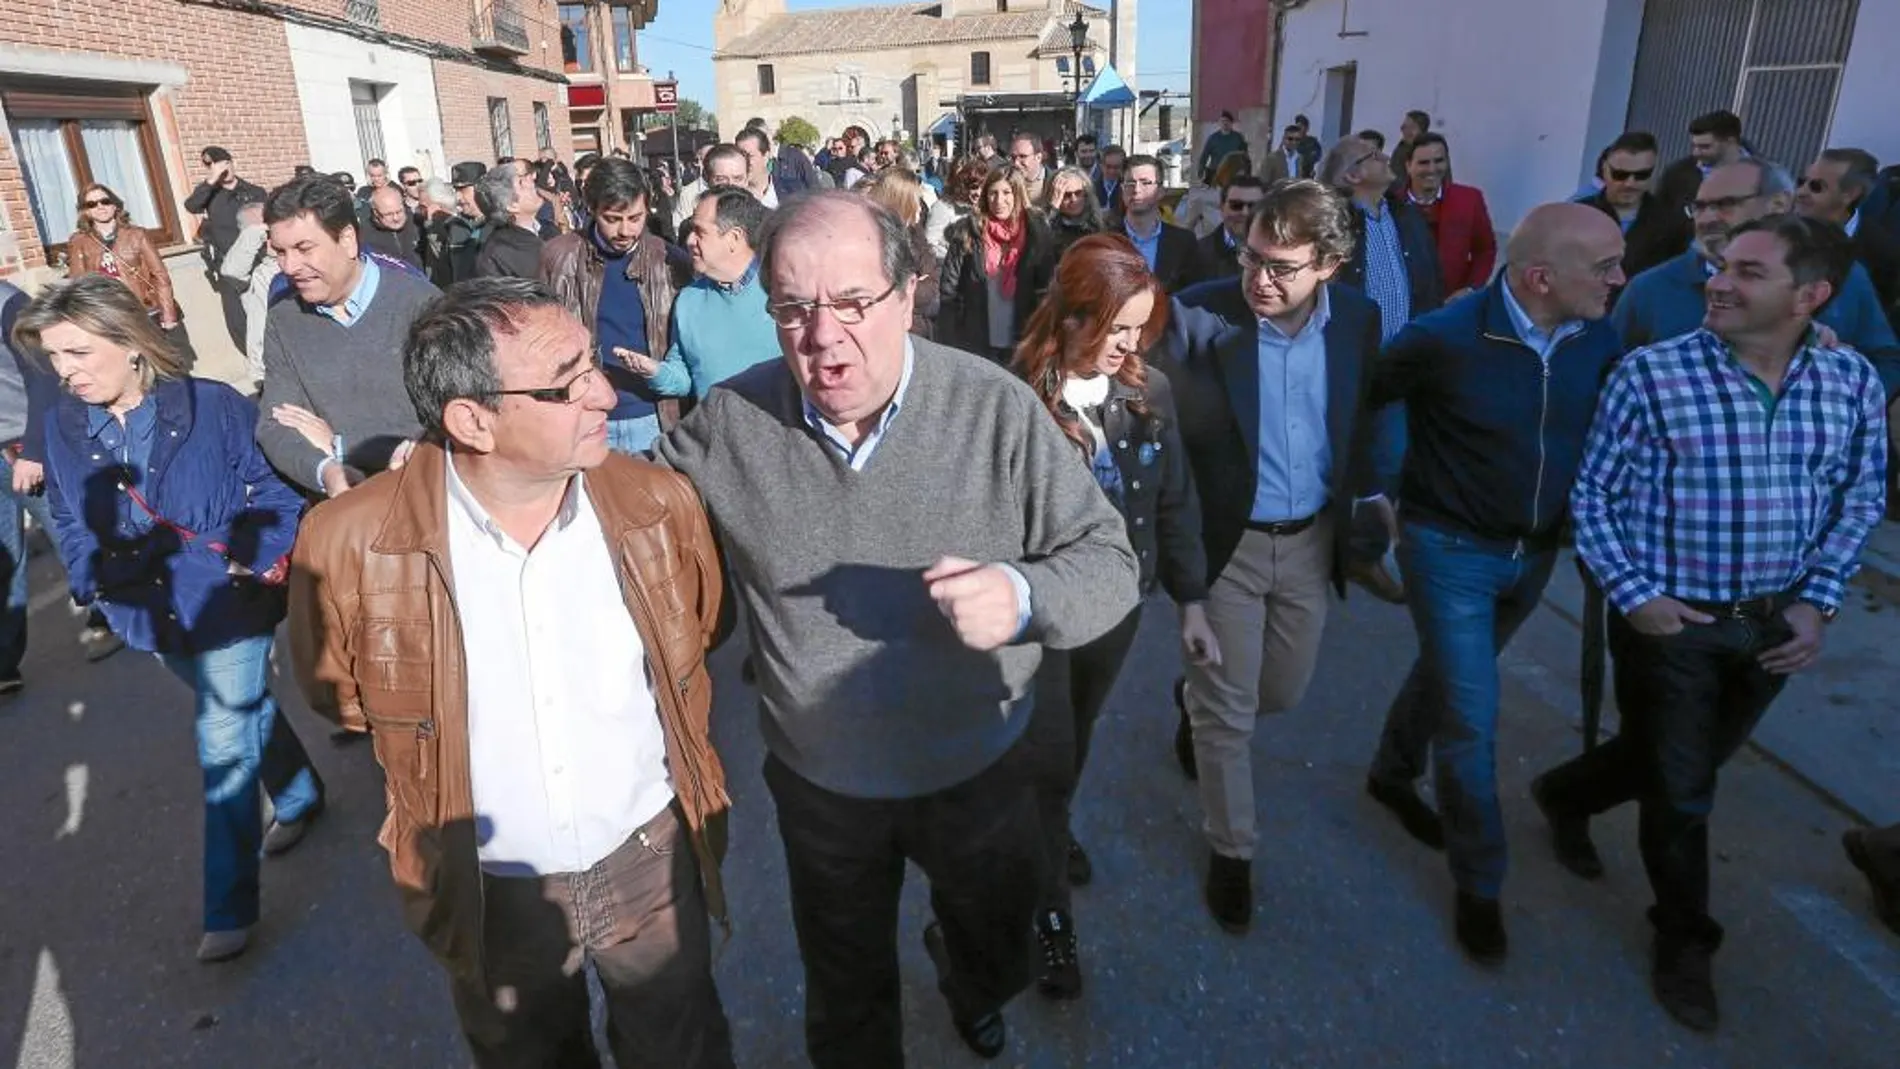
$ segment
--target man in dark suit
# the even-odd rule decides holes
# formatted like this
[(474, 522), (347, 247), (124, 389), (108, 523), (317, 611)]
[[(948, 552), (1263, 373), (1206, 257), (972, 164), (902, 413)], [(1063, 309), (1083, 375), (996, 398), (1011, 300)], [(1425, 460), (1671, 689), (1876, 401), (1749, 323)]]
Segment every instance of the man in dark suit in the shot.
[(1163, 190), (1159, 160), (1152, 156), (1138, 155), (1127, 158), (1124, 174), (1121, 227), (1168, 293), (1175, 293), (1199, 281), (1197, 241), (1192, 231), (1166, 222), (1161, 216), (1160, 203)]
[(1795, 193), (1795, 207), (1800, 214), (1842, 226), (1852, 238), (1856, 260), (1865, 268), (1891, 321), (1900, 313), (1900, 237), (1862, 208), (1880, 178), (1877, 158), (1859, 148), (1827, 148), (1808, 168)]
[(1222, 225), (1200, 240), (1198, 250), (1199, 265), (1196, 273), (1202, 281), (1235, 277), (1241, 273), (1238, 258), (1239, 250), (1245, 245), (1248, 227), (1254, 206), (1265, 196), (1265, 184), (1258, 178), (1248, 175), (1232, 178), (1221, 192), (1221, 209)]
[(1110, 145), (1101, 150), (1097, 172), (1094, 179), (1098, 200), (1106, 214), (1113, 216), (1120, 214), (1121, 192), (1127, 158), (1125, 150), (1117, 145)]
[(1257, 715), (1290, 709), (1300, 702), (1312, 675), (1330, 599), (1344, 594), (1347, 541), (1356, 501), (1372, 495), (1367, 506), (1390, 528), (1391, 509), (1378, 494), (1372, 424), (1360, 414), (1380, 339), (1379, 310), (1358, 291), (1330, 283), (1349, 257), (1347, 206), (1335, 193), (1308, 179), (1276, 185), (1254, 209), (1238, 278), (1209, 282), (1178, 297), (1157, 362), (1174, 385), (1184, 446), (1203, 500), (1203, 537), (1209, 561), (1210, 594), (1206, 612), (1223, 652), (1219, 665), (1190, 665), (1181, 699), (1191, 730), (1191, 749), (1180, 754), (1185, 771), (1198, 776), (1211, 857), (1204, 893), (1215, 920), (1229, 932), (1245, 932), (1252, 916), (1251, 862), (1257, 839), (1250, 748)]

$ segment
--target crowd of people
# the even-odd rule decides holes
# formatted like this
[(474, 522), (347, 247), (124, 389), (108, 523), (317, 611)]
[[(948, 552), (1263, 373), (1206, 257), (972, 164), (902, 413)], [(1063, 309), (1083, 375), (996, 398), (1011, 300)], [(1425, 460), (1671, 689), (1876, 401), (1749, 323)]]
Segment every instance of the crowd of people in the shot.
[[(1204, 904), (1222, 930), (1249, 930), (1258, 833), (1251, 752), (1257, 719), (1305, 700), (1331, 604), (1356, 584), (1411, 609), (1420, 654), (1389, 710), (1365, 787), (1420, 843), (1447, 854), (1457, 943), (1479, 963), (1503, 962), (1506, 850), (1496, 772), (1500, 651), (1537, 604), (1568, 534), (1608, 611), (1622, 733), (1534, 782), (1558, 862), (1584, 879), (1602, 875), (1588, 821), (1627, 801), (1640, 806), (1658, 1001), (1688, 1027), (1716, 1027), (1708, 832), (1717, 775), (1792, 674), (1813, 665), (1886, 497), (1888, 407), (1900, 382), (1888, 176), (1859, 149), (1828, 149), (1801, 178), (1749, 151), (1732, 114), (1692, 124), (1693, 156), (1660, 172), (1656, 138), (1633, 130), (1605, 148), (1593, 186), (1531, 210), (1500, 246), (1480, 190), (1451, 180), (1451, 143), (1412, 111), (1390, 156), (1376, 130), (1320, 147), (1302, 119), (1257, 166), (1226, 115), (1199, 160), (1203, 188), (1166, 210), (1160, 161), (1078, 137), (1063, 165), (1029, 132), (946, 161), (850, 128), (812, 157), (754, 125), (697, 155), (690, 182), (617, 156), (457, 163), (446, 181), (368, 160), (368, 183), (309, 170), (268, 191), (237, 178), (230, 152), (204, 149), (205, 182), (190, 197), (231, 338), (250, 358), (252, 394), (194, 376), (165, 267), (110, 188), (84, 189), (70, 277), (30, 298), (0, 283), (0, 434), (10, 434), (12, 607), (25, 605), (21, 503), (40, 508), (77, 601), (194, 688), (205, 810), (203, 961), (244, 954), (259, 916), (260, 858), (294, 848), (324, 811), (325, 788), (269, 689), (273, 635), (288, 620), (291, 664), (312, 709), (370, 742), (388, 782), (384, 846), (412, 928), (444, 966), (467, 1043), (483, 1067), (591, 1061), (585, 964), (600, 978), (619, 1065), (730, 1066), (731, 1032), (711, 972), (730, 796), (711, 736), (708, 655), (743, 619), (805, 980), (807, 1053), (816, 1066), (902, 1065), (896, 914), (907, 861), (931, 882), (928, 951), (958, 1035), (984, 1058), (1006, 1048), (1005, 1005), (1025, 988), (1072, 1000), (1085, 981), (1073, 890), (1094, 878), (1071, 818), (1093, 734), (1156, 586), (1179, 610), (1176, 757), (1204, 811)], [(1900, 830), (1852, 834), (1849, 852), (1900, 929)], [(18, 691), (24, 612), (0, 636), (0, 690)]]

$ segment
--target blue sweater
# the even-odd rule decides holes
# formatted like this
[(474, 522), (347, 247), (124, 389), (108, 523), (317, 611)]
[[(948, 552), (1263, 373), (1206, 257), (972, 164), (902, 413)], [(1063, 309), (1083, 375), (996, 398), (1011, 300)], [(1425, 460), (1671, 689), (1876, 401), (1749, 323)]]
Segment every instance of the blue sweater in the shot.
[(1387, 346), (1374, 373), (1370, 405), (1406, 401), (1410, 432), (1399, 496), (1408, 520), (1489, 540), (1553, 545), (1567, 513), (1568, 494), (1578, 472), (1603, 381), (1624, 350), (1614, 327), (1606, 320), (1596, 320), (1558, 344), (1547, 364), (1520, 339), (1505, 300), (1500, 279), (1406, 326)]
[(615, 421), (654, 415), (656, 394), (641, 377), (627, 370), (613, 355), (613, 348), (619, 347), (650, 356), (646, 311), (637, 284), (627, 277), (628, 260), (633, 250), (617, 255), (598, 238), (597, 232), (589, 228), (589, 239), (595, 241), (604, 259), (602, 287), (596, 311), (595, 335), (602, 361), (616, 390), (618, 401), (609, 418)]
[[(1706, 310), (1704, 292), (1709, 276), (1700, 255), (1693, 249), (1636, 276), (1621, 294), (1611, 318), (1629, 352), (1700, 329)], [(1882, 308), (1866, 269), (1856, 262), (1839, 292), (1816, 319), (1835, 331), (1842, 344), (1857, 349), (1873, 363), (1890, 399), (1900, 390), (1900, 343)]]
[(673, 337), (665, 358), (651, 385), (662, 396), (693, 396), (703, 399), (715, 385), (758, 363), (780, 358), (782, 351), (774, 323), (766, 311), (766, 296), (757, 276), (757, 261), (731, 290), (704, 277), (697, 278), (676, 296), (672, 321)]

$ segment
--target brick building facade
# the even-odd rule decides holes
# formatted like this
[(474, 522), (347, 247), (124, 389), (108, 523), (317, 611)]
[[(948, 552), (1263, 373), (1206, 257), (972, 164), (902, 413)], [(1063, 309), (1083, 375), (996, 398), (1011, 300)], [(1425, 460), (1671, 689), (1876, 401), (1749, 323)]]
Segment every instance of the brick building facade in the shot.
[(204, 145), (223, 145), (233, 153), (240, 175), (267, 188), (288, 178), (297, 163), (362, 175), (364, 158), (374, 155), (445, 177), (452, 163), (465, 158), (490, 162), (500, 153), (533, 156), (540, 145), (569, 146), (559, 30), (553, 0), (132, 0), (86, 5), (49, 0), (9, 0), (0, 6), (0, 277), (21, 276), (29, 287), (59, 272), (60, 251), (76, 214), (76, 191), (90, 180), (111, 184), (133, 211), (134, 222), (157, 231), (181, 282), (196, 227), (182, 205), (202, 174), (197, 155)]

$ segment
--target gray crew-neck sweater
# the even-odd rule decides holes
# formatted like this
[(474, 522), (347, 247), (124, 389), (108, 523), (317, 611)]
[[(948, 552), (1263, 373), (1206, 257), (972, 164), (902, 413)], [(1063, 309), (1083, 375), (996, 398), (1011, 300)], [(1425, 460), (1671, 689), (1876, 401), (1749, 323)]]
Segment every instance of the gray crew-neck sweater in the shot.
[[(1049, 414), (1025, 384), (985, 359), (917, 339), (913, 374), (902, 404), (860, 473), (808, 426), (800, 392), (783, 360), (760, 364), (718, 386), (657, 448), (659, 459), (692, 478), (707, 505), (748, 616), (766, 744), (794, 772), (828, 791), (863, 798), (916, 798), (969, 780), (1004, 755), (1023, 732), (1042, 645), (1071, 649), (1104, 634), (1137, 604), (1137, 566), (1118, 515)], [(921, 574), (944, 555), (1015, 566), (1030, 585), (1032, 620), (1017, 642), (987, 654), (966, 648), (929, 596)]]
[(278, 403), (304, 407), (327, 421), (343, 441), (345, 465), (367, 475), (386, 469), (392, 451), (401, 441), (419, 436), (421, 428), (403, 382), (403, 352), (410, 326), (439, 291), (423, 278), (384, 265), (371, 303), (359, 319), (346, 326), (289, 295), (276, 301), (267, 313), (263, 344), (264, 378), (256, 437), (267, 458), (282, 475), (303, 488), (321, 493), (316, 470), (327, 452), (312, 445), (300, 432), (277, 423), (270, 414)]

